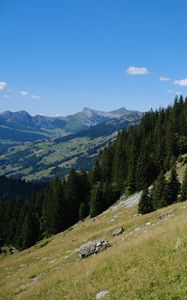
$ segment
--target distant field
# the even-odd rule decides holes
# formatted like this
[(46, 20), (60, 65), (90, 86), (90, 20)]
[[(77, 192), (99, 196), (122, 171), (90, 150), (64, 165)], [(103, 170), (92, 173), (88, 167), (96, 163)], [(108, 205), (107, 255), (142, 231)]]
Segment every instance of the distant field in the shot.
[(8, 141), (1, 144), (0, 161), (0, 175), (4, 175), (20, 177), (29, 180), (37, 180), (49, 178), (58, 175), (62, 177), (67, 174), (73, 167), (77, 169), (82, 166), (88, 171), (95, 162), (98, 153), (109, 141), (113, 141), (116, 134), (114, 133), (113, 135), (104, 137), (98, 137), (93, 139), (88, 137), (79, 137), (59, 143), (52, 141), (46, 141), (31, 143), (30, 142), (19, 144), (14, 143), (10, 144)]

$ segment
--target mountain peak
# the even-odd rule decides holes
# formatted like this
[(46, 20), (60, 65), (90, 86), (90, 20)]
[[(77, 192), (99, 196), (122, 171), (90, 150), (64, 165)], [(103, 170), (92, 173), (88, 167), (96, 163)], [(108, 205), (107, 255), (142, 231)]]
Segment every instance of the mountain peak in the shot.
[(91, 113), (95, 112), (95, 110), (88, 107), (84, 107), (82, 112), (87, 113)]
[(110, 112), (112, 113), (116, 114), (114, 113), (118, 114), (121, 113), (119, 114), (124, 114), (130, 111), (128, 110), (124, 107), (122, 107), (116, 110)]
[(84, 111), (92, 111), (94, 110), (88, 107), (84, 107), (83, 110)]

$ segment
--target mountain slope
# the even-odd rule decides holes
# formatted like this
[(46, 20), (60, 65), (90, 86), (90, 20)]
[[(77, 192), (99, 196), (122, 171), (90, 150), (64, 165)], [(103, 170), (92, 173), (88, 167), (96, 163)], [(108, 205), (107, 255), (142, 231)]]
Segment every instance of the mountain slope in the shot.
[[(137, 214), (137, 206), (125, 206), (125, 201), (121, 199), (123, 205), (116, 205), (104, 213), (94, 219), (88, 219), (73, 226), (73, 228), (41, 242), (29, 249), (0, 260), (0, 299), (69, 299), (73, 300), (82, 299), (90, 300), (95, 299), (97, 293), (101, 291), (109, 291), (105, 299), (133, 299), (186, 299), (186, 287), (187, 281), (186, 277), (187, 259), (187, 238), (186, 233), (187, 229), (186, 210), (187, 202), (182, 202), (143, 216)], [(111, 245), (106, 251), (84, 259), (79, 259), (78, 248), (87, 241), (103, 237), (107, 238)], [(113, 238), (111, 232), (119, 226), (123, 226), (125, 230), (123, 234)]]
[(33, 116), (24, 111), (13, 112), (7, 111), (0, 113), (0, 137), (2, 140), (23, 141), (30, 141), (53, 138), (69, 134), (70, 133), (76, 133), (89, 128), (90, 126), (94, 126), (101, 123), (105, 122), (111, 119), (116, 119), (125, 116), (128, 121), (129, 117), (134, 119), (141, 118), (142, 113), (132, 111), (122, 108), (117, 111), (111, 112), (104, 112), (91, 109), (87, 108), (84, 108), (83, 111), (77, 113), (66, 117), (48, 117), (39, 115)]

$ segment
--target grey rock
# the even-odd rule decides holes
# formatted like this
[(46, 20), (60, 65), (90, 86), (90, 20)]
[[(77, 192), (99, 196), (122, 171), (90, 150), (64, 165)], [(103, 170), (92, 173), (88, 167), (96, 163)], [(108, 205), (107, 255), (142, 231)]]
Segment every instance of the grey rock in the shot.
[(176, 242), (175, 249), (174, 247), (175, 250), (179, 248), (180, 246), (181, 248), (182, 242), (179, 238)]
[[(139, 203), (139, 201), (141, 197), (141, 192), (140, 192), (136, 194), (126, 199), (125, 199), (114, 205), (110, 208), (107, 210), (111, 211), (114, 211), (121, 208), (126, 207), (131, 207)], [(122, 198), (123, 200), (123, 197)]]
[(123, 233), (124, 232), (124, 228), (122, 227), (120, 227), (116, 229), (112, 232), (112, 236), (117, 236)]
[(106, 249), (111, 246), (110, 245), (109, 242), (105, 239), (104, 238), (102, 239), (94, 240), (82, 245), (79, 250), (80, 256), (83, 258), (93, 254), (95, 254)]
[(134, 229), (135, 232), (140, 231), (141, 227), (139, 226)]
[(151, 226), (153, 224), (151, 222), (147, 222), (146, 224), (145, 222), (145, 226)]
[(96, 299), (97, 300), (98, 300), (102, 298), (103, 298), (109, 294), (109, 291), (102, 291), (98, 293), (97, 292)]

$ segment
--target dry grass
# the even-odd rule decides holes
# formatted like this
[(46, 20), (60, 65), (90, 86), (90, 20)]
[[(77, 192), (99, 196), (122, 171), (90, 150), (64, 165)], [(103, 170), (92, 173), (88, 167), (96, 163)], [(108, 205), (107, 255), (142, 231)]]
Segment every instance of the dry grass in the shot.
[[(43, 247), (37, 246), (0, 260), (0, 299), (48, 299), (87, 300), (95, 299), (95, 295), (102, 290), (109, 290), (109, 295), (104, 299), (138, 299), (167, 299), (180, 300), (187, 299), (187, 215), (186, 201), (171, 206), (145, 216), (137, 215), (137, 207), (125, 208), (105, 213), (94, 219), (88, 219), (74, 226), (72, 230), (56, 235)], [(106, 237), (112, 245), (109, 249), (95, 256), (91, 256), (86, 259), (80, 260), (77, 250), (82, 243), (99, 237)], [(117, 237), (111, 237), (111, 231), (119, 226), (124, 226), (125, 230), (123, 234)], [(162, 221), (155, 217), (163, 214)]]
[[(137, 300), (165, 299), (180, 300), (187, 299), (187, 202), (182, 202), (144, 216), (138, 215), (136, 206), (129, 208), (123, 208), (113, 211), (108, 211), (94, 219), (88, 219), (75, 225), (72, 230), (68, 230), (51, 238), (48, 242), (44, 241), (29, 249), (0, 260), (0, 299), (42, 299), (59, 300), (63, 299), (70, 300), (92, 300), (99, 291), (108, 290), (109, 294), (104, 299), (126, 300), (130, 299)], [(107, 238), (111, 244), (110, 248), (95, 256), (91, 256), (86, 259), (81, 260), (77, 251), (82, 243), (101, 237)], [(126, 229), (123, 234), (117, 237), (112, 237), (110, 232), (118, 226), (122, 226)], [(179, 176), (183, 176), (185, 168), (181, 168)], [(161, 214), (162, 218), (156, 218)]]

